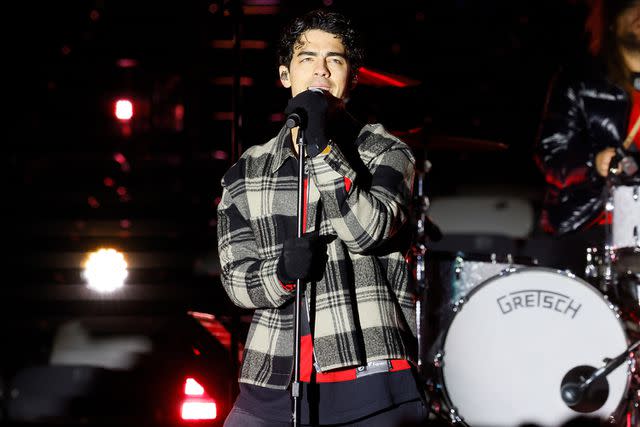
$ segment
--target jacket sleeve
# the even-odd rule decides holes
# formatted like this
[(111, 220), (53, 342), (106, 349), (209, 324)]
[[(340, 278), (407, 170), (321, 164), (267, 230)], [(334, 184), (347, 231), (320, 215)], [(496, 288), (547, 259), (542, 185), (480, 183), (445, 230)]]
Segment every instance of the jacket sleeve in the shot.
[(244, 193), (238, 188), (241, 184), (232, 184), (230, 190), (223, 181), (223, 194), (217, 210), (218, 214), (217, 232), (218, 236), (218, 248), (221, 266), (221, 280), (225, 290), (234, 304), (242, 308), (268, 308), (279, 307), (291, 299), (295, 293), (290, 289), (286, 289), (279, 280), (276, 273), (278, 258), (261, 259), (258, 253), (255, 234), (249, 222), (236, 201), (233, 195), (242, 199)]
[(415, 171), (414, 159), (408, 147), (403, 143), (374, 134), (379, 143), (372, 144), (377, 149), (365, 154), (365, 163), (371, 178), (362, 179), (349, 163), (337, 145), (332, 145), (330, 150), (309, 160), (311, 176), (319, 190), (325, 213), (339, 237), (353, 253), (365, 253), (383, 244), (397, 233), (408, 218), (408, 210)]
[(535, 157), (536, 163), (543, 173), (548, 184), (560, 188), (565, 188), (588, 179), (593, 169), (593, 159), (595, 155), (589, 143), (584, 108), (579, 92), (580, 88), (579, 83), (571, 82), (568, 75), (560, 71), (551, 82), (544, 109), (540, 126), (538, 140), (535, 150)]

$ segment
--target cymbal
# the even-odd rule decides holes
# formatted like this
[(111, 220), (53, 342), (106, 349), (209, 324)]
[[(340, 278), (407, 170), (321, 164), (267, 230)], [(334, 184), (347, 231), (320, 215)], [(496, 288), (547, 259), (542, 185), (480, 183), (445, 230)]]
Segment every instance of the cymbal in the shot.
[(358, 74), (358, 84), (379, 87), (396, 87), (400, 88), (421, 85), (421, 81), (400, 75), (364, 67), (360, 67)]
[(456, 151), (465, 152), (488, 151), (502, 151), (507, 149), (509, 145), (499, 142), (474, 138), (441, 134), (436, 134), (426, 137), (422, 128), (415, 128), (403, 131), (392, 131), (392, 133), (413, 148), (424, 149), (431, 151)]

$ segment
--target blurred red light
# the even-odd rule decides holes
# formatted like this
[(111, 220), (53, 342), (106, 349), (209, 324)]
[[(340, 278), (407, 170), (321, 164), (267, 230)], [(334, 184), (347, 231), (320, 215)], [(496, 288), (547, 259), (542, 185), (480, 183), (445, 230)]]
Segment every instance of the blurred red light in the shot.
[(188, 396), (203, 396), (205, 393), (204, 387), (203, 387), (193, 378), (187, 378), (185, 382), (184, 390), (184, 394)]
[(184, 395), (186, 396), (181, 405), (181, 415), (182, 420), (211, 420), (217, 418), (217, 406), (214, 400), (208, 396), (204, 388), (196, 379), (190, 377), (185, 380), (184, 387)]
[(95, 197), (91, 196), (89, 196), (87, 201), (92, 208), (98, 208), (100, 207), (100, 203), (99, 202)]
[(121, 68), (132, 68), (136, 67), (138, 63), (136, 59), (130, 58), (121, 58), (116, 61), (117, 66)]
[(184, 401), (181, 407), (181, 418), (184, 420), (214, 420), (217, 416), (217, 410), (216, 403), (210, 399), (201, 400), (189, 399)]
[(127, 161), (124, 155), (120, 153), (114, 153), (114, 155), (113, 157), (115, 161), (121, 164), (125, 163)]

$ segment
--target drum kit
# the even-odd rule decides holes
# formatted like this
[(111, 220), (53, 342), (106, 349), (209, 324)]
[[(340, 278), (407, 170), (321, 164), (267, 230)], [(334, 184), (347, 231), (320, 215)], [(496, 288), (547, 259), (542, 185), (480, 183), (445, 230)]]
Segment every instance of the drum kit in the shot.
[[(637, 358), (636, 349), (640, 344), (640, 176), (623, 177), (610, 177), (603, 195), (605, 209), (612, 219), (601, 246), (585, 248), (584, 271), (568, 271), (541, 265), (535, 259), (506, 253), (471, 253), (463, 251), (437, 251), (432, 243), (443, 236), (428, 214), (430, 201), (426, 195), (424, 180), (431, 166), (427, 160), (417, 174), (413, 211), (415, 236), (410, 259), (418, 297), (417, 302), (419, 366), (430, 401), (432, 415), (447, 425), (479, 427), (525, 426), (562, 426), (583, 418), (617, 426), (640, 426), (640, 373), (636, 372)], [(503, 150), (498, 143), (449, 138), (448, 143), (460, 149)]]
[[(625, 166), (626, 157), (621, 159), (622, 173), (612, 170), (603, 192), (603, 205), (610, 218), (603, 241), (596, 246), (584, 248), (584, 264), (575, 271), (540, 264), (536, 258), (509, 252), (450, 250), (450, 246), (433, 244), (443, 238), (443, 233), (429, 216), (430, 202), (424, 187), (432, 163), (421, 156), (426, 152), (444, 154), (502, 152), (508, 147), (498, 142), (446, 135), (426, 135), (422, 127), (394, 132), (415, 151), (418, 166), (412, 209), (414, 237), (409, 258), (417, 295), (416, 306), (419, 356), (418, 365), (430, 403), (431, 415), (439, 425), (479, 427), (552, 426), (589, 425), (640, 426), (640, 374), (637, 370), (640, 342), (640, 172)], [(388, 79), (372, 75), (377, 86), (389, 86)], [(395, 80), (398, 87), (416, 85), (420, 82)]]

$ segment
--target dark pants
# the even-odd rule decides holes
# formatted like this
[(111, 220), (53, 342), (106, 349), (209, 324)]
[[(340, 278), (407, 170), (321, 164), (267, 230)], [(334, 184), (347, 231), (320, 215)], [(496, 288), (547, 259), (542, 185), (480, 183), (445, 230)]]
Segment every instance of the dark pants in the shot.
[[(416, 400), (401, 404), (356, 420), (351, 421), (347, 423), (335, 424), (331, 426), (376, 427), (411, 427), (424, 425), (428, 417), (428, 412), (424, 404), (421, 400)], [(224, 427), (289, 427), (293, 424), (289, 422), (273, 421), (260, 418), (241, 409), (234, 406), (232, 410), (224, 423)], [(302, 426), (310, 426), (306, 424), (299, 424)]]

